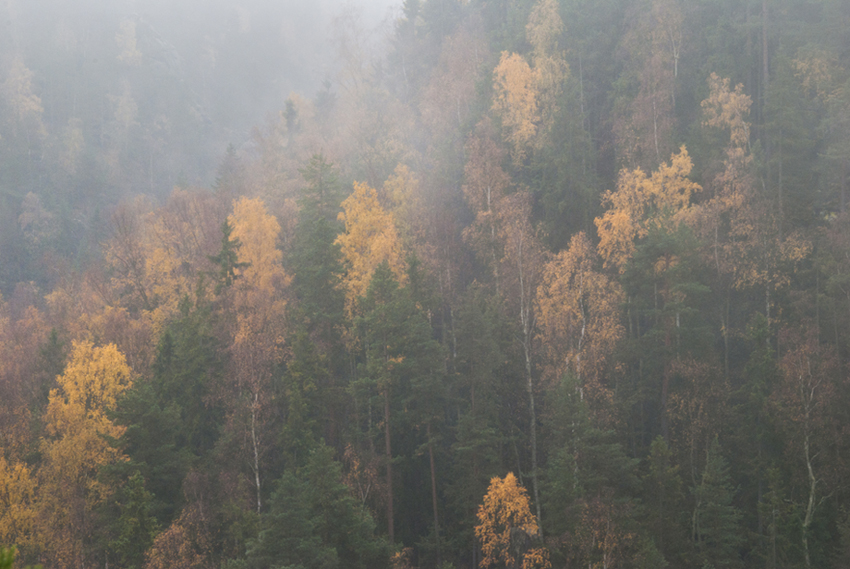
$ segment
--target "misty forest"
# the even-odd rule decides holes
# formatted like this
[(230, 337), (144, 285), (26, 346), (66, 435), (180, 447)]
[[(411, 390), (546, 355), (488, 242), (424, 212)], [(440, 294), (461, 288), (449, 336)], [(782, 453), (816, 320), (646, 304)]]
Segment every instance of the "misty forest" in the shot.
[(251, 569), (846, 568), (850, 562), (850, 4), (847, 0), (406, 0), (399, 6), (285, 0), (129, 1), (0, 0), (0, 568)]

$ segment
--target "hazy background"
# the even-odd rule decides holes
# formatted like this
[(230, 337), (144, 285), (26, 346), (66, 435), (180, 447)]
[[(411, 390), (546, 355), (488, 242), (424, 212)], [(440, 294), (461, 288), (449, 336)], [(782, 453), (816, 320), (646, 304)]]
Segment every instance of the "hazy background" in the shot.
[[(357, 3), (334, 0), (197, 0), (95, 1), (37, 0), (33, 1), (7, 0), (2, 7), (2, 24), (7, 33), (0, 34), (0, 49), (7, 66), (12, 58), (20, 58), (32, 74), (32, 90), (42, 101), (47, 134), (64, 127), (72, 119), (82, 120), (82, 129), (99, 144), (117, 136), (103, 133), (108, 121), (124, 122), (125, 136), (147, 139), (148, 162), (145, 183), (157, 193), (170, 190), (175, 173), (196, 184), (211, 183), (211, 171), (229, 143), (243, 144), (252, 128), (262, 123), (268, 114), (283, 109), (285, 99), (294, 91), (311, 98), (329, 80), (332, 91), (336, 76), (337, 44), (333, 37), (339, 18), (355, 19), (377, 41), (391, 31), (394, 0), (373, 0)], [(136, 58), (122, 57), (123, 39), (135, 33)], [(135, 116), (129, 116), (121, 100), (135, 102)], [(177, 155), (183, 163), (166, 167), (158, 162), (174, 160)], [(142, 183), (128, 179), (131, 185)]]
[(252, 131), (276, 120), (293, 92), (312, 100), (320, 90), (335, 94), (342, 42), (334, 37), (354, 29), (378, 52), (394, 30), (393, 0), (347, 3), (335, 0), (154, 0), (138, 1), (0, 0), (0, 291), (22, 280), (45, 280), (32, 265), (51, 266), (56, 263), (38, 260), (46, 243), (63, 261), (82, 262), (104, 237), (111, 208), (122, 200), (143, 194), (162, 200), (176, 186), (211, 187), (229, 144), (238, 152), (252, 150)]

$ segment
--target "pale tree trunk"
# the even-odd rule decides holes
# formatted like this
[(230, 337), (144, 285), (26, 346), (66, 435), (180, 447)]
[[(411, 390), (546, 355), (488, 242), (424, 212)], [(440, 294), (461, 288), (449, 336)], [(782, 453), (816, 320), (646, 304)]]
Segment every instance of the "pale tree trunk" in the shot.
[(532, 483), (536, 510), (536, 514), (539, 530), (542, 535), (542, 519), (539, 495), (538, 472), (536, 415), (533, 380), (532, 374), (531, 347), (533, 328), (532, 321), (531, 290), (526, 290), (528, 286), (523, 264), (523, 237), (520, 233), (518, 247), (518, 262), (520, 293), (520, 319), (522, 327), (522, 344), (525, 358), (526, 386), (529, 399), (531, 456), (532, 462)]
[(251, 407), (251, 435), (253, 450), (253, 460), (252, 469), (254, 473), (257, 505), (257, 513), (260, 514), (262, 505), (260, 472), (259, 457), (259, 438), (256, 425), (259, 406), (259, 396), (258, 392), (254, 392), (253, 397), (253, 401)]

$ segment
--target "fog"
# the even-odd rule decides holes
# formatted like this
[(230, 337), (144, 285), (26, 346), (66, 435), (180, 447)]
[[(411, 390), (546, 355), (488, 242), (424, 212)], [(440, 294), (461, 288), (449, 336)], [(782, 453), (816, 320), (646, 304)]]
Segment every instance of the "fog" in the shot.
[(229, 144), (244, 145), (251, 130), (283, 107), (285, 101), (293, 91), (310, 98), (327, 82), (334, 88), (338, 51), (333, 35), (339, 19), (354, 19), (371, 38), (387, 37), (386, 30), (392, 29), (394, 2), (388, 0), (348, 3), (336, 0), (251, 0), (121, 1), (9, 0), (0, 6), (0, 23), (6, 31), (0, 35), (0, 53), (4, 69), (17, 59), (32, 73), (31, 92), (42, 100), (44, 128), (50, 135), (68, 127), (70, 121), (80, 127), (87, 143), (116, 144), (123, 151), (135, 144), (137, 153), (148, 153), (146, 161), (135, 155), (120, 168), (120, 184), (127, 195), (145, 190), (158, 194), (169, 191), (177, 179), (205, 186), (213, 181), (214, 169)]

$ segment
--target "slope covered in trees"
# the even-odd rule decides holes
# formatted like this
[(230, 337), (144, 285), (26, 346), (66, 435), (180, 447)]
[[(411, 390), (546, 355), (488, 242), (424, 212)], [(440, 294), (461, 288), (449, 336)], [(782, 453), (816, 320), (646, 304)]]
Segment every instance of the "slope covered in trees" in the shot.
[[(118, 86), (86, 85), (110, 102), (96, 142), (91, 117), (60, 110), (69, 95), (45, 79), (49, 57), (15, 36), (0, 43), (0, 549), (14, 545), (19, 563), (63, 568), (476, 567), (845, 567), (850, 561), (850, 364), (850, 143), (850, 10), (842, 0), (613, 0), (406, 0), (381, 51), (367, 49), (374, 39), (351, 13), (337, 19), (338, 72), (316, 95), (293, 93), (252, 135), (251, 144), (225, 149), (216, 172), (192, 165), (215, 183), (208, 189), (180, 181), (167, 196), (155, 187), (153, 159), (189, 160), (146, 120), (157, 100), (139, 94), (151, 48), (138, 21), (115, 14), (109, 38)], [(204, 136), (170, 119), (162, 124), (189, 140)]]

